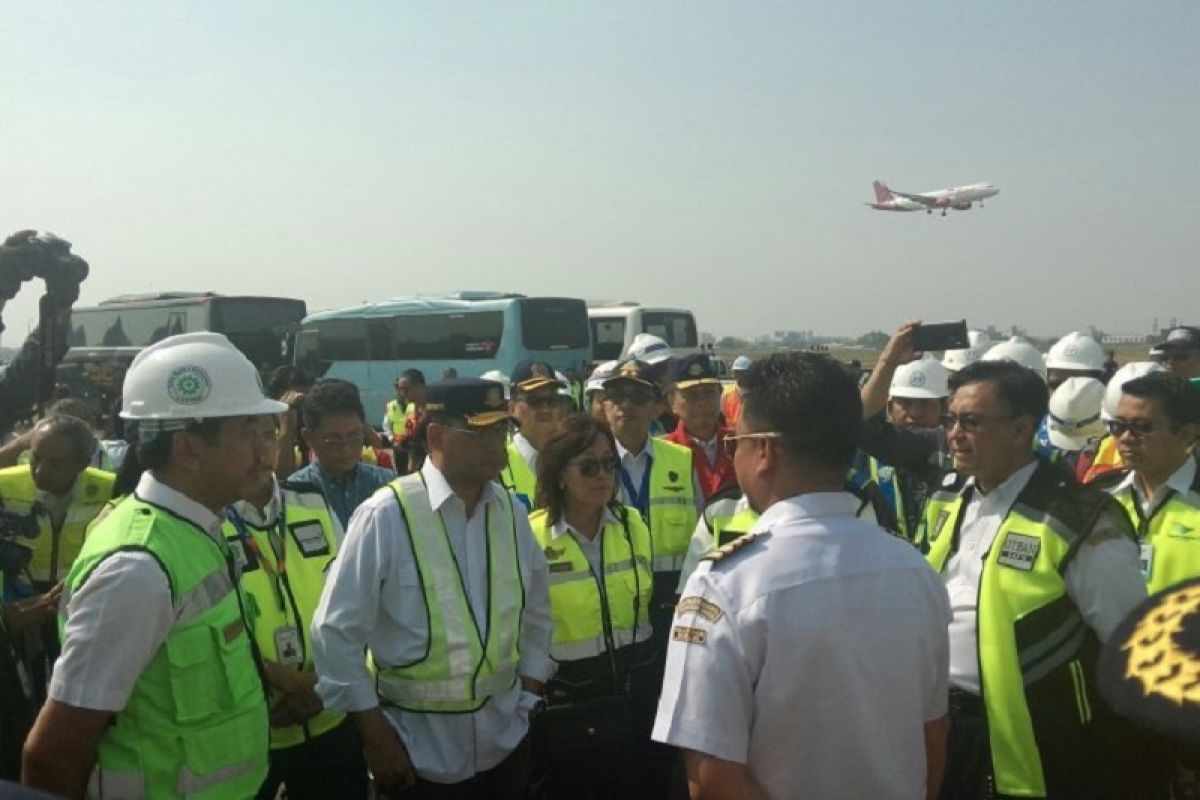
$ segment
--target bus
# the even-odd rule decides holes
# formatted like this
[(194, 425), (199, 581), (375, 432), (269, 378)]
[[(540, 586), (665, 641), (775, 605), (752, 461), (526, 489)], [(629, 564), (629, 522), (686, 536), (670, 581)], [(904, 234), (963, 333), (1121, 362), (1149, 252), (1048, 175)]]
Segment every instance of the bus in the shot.
[(692, 311), (684, 309), (643, 306), (638, 302), (598, 302), (589, 304), (588, 313), (595, 361), (600, 362), (619, 359), (627, 352), (635, 337), (642, 332), (663, 338), (675, 353), (685, 353), (698, 349), (698, 331)]
[(123, 295), (111, 298), (91, 307), (77, 307), (72, 310), (68, 346), (87, 351), (103, 359), (103, 350), (109, 348), (143, 348), (169, 336), (188, 332), (211, 331), (223, 334), (264, 373), (289, 361), (288, 342), (306, 313), (304, 300), (278, 297), (246, 296), (228, 296), (210, 292), (167, 292), (154, 294)]
[(342, 379), (358, 385), (369, 419), (375, 419), (394, 394), (394, 381), (404, 369), (419, 368), (430, 383), (441, 379), (448, 369), (460, 377), (475, 377), (495, 369), (508, 376), (523, 359), (543, 360), (560, 371), (585, 375), (591, 359), (591, 346), (585, 301), (559, 297), (528, 297), (518, 294), (490, 292), (461, 292), (442, 296), (412, 296), (311, 314), (302, 321), (296, 339), (295, 364), (314, 377)]

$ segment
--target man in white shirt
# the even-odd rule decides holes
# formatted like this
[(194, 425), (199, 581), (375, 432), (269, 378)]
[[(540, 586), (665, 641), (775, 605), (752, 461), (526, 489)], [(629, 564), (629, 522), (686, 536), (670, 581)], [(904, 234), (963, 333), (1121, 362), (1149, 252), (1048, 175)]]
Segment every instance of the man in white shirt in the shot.
[[(361, 732), (368, 765), (382, 793), (402, 791), (403, 798), (524, 798), (528, 776), (528, 717), (554, 668), (548, 654), (552, 631), (546, 562), (532, 534), (523, 507), (494, 480), (505, 464), (505, 436), (508, 418), (500, 383), (464, 378), (432, 385), (427, 388), (427, 441), (430, 457), (419, 473), (399, 479), (370, 498), (355, 512), (313, 621), (313, 644), (319, 693), (327, 707), (349, 712)], [(376, 675), (363, 662), (364, 647), (369, 651)]]
[(514, 493), (529, 512), (533, 510), (536, 491), (537, 459), (539, 451), (554, 433), (565, 416), (572, 408), (571, 399), (560, 393), (561, 386), (552, 367), (544, 362), (527, 360), (518, 364), (510, 377), (512, 395), (510, 409), (517, 426), (508, 445), (508, 463), (501, 473), (500, 481), (505, 488)]
[(914, 548), (875, 525), (853, 518), (859, 502), (843, 490), (845, 474), (856, 447), (862, 421), (857, 386), (834, 360), (814, 353), (776, 354), (752, 364), (743, 379), (743, 409), (733, 436), (735, 469), (750, 506), (763, 514), (749, 532), (706, 557), (687, 584), (675, 614), (654, 738), (682, 748), (692, 797), (781, 798), (915, 798), (936, 793), (944, 754), (949, 610), (945, 590)]
[(1094, 668), (1099, 648), (1123, 617), (1145, 597), (1130, 526), (1115, 504), (1100, 491), (1077, 485), (1066, 471), (1036, 458), (1031, 443), (1048, 405), (1044, 382), (1032, 371), (1010, 361), (984, 361), (967, 366), (951, 379), (951, 398), (945, 427), (955, 470), (928, 502), (924, 522), (929, 561), (944, 579), (954, 616), (950, 624), (951, 739), (943, 798), (978, 798), (995, 796), (1052, 797), (1125, 797), (1131, 788), (1119, 723), (1095, 695)]

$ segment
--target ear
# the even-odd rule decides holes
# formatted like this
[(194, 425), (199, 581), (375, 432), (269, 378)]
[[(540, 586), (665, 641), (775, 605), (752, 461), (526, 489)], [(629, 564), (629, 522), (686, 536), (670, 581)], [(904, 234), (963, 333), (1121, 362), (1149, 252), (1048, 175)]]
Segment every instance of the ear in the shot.
[(440, 452), (444, 449), (445, 426), (440, 423), (431, 422), (427, 425), (426, 432), (426, 441), (430, 452), (436, 450)]
[(201, 438), (194, 433), (180, 432), (173, 436), (171, 444), (171, 462), (176, 466), (185, 470), (195, 469), (199, 461), (200, 449), (203, 445)]

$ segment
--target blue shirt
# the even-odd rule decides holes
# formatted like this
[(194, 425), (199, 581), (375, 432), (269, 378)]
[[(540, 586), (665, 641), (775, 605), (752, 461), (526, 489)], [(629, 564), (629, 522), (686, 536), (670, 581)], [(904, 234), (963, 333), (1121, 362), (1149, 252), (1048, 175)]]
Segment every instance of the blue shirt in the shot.
[(361, 462), (357, 463), (351, 473), (341, 480), (336, 480), (323, 469), (318, 460), (314, 459), (310, 464), (298, 470), (289, 476), (288, 480), (311, 483), (319, 488), (330, 508), (337, 517), (345, 529), (354, 510), (378, 489), (396, 478), (396, 473), (392, 470)]

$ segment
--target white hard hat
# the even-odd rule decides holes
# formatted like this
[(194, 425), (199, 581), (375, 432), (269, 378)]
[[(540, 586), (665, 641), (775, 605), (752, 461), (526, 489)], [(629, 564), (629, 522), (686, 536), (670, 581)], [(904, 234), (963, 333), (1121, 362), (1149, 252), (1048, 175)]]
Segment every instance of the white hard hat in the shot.
[(926, 357), (903, 365), (896, 369), (889, 390), (889, 397), (929, 399), (942, 399), (949, 395), (947, 370), (932, 356)]
[(1102, 372), (1104, 368), (1104, 355), (1099, 344), (1092, 338), (1080, 332), (1072, 332), (1063, 337), (1052, 346), (1047, 355), (1046, 366), (1051, 369), (1084, 370)]
[(610, 360), (597, 365), (585, 383), (585, 393), (590, 392), (603, 390), (603, 385), (605, 381), (612, 377), (615, 372), (619, 362), (615, 360)]
[(665, 340), (660, 337), (645, 333), (641, 333), (634, 337), (625, 358), (634, 358), (651, 365), (656, 365), (664, 362), (672, 358), (674, 354)]
[(558, 388), (557, 395), (570, 398), (574, 404), (574, 395), (572, 385), (570, 380), (562, 371), (555, 371), (555, 376), (558, 383)]
[(1079, 451), (1084, 449), (1089, 442), (1103, 436), (1105, 430), (1100, 411), (1106, 388), (1097, 379), (1077, 376), (1065, 380), (1051, 395), (1047, 420), (1047, 433), (1051, 444), (1060, 449), (1068, 451)]
[(1041, 353), (1031, 344), (1020, 337), (1014, 336), (1008, 340), (992, 346), (986, 353), (981, 360), (986, 361), (999, 361), (1006, 360), (1014, 362), (1033, 371), (1045, 380), (1047, 376), (1046, 365)]
[(1163, 366), (1156, 362), (1144, 361), (1129, 363), (1119, 368), (1110, 379), (1107, 385), (1102, 407), (1102, 417), (1106, 420), (1111, 420), (1116, 417), (1122, 394), (1123, 385), (1127, 382), (1153, 372), (1160, 372), (1165, 371)]
[(493, 381), (501, 384), (506, 399), (510, 398), (511, 389), (509, 376), (500, 370), (491, 370), (484, 373), (480, 376), (481, 379)]
[(730, 370), (739, 372), (747, 370), (752, 365), (752, 361), (747, 355), (739, 355), (734, 361)]
[(979, 361), (992, 345), (991, 339), (984, 332), (972, 329), (968, 331), (969, 348), (964, 349), (948, 350), (943, 353), (942, 366), (951, 371), (957, 371), (972, 363)]
[(258, 372), (251, 362), (220, 333), (198, 332), (168, 337), (142, 350), (131, 363), (123, 383), (121, 418), (139, 422), (139, 429), (148, 434), (157, 430), (180, 429), (188, 421), (210, 418), (283, 413), (289, 409), (286, 404), (266, 397)]

